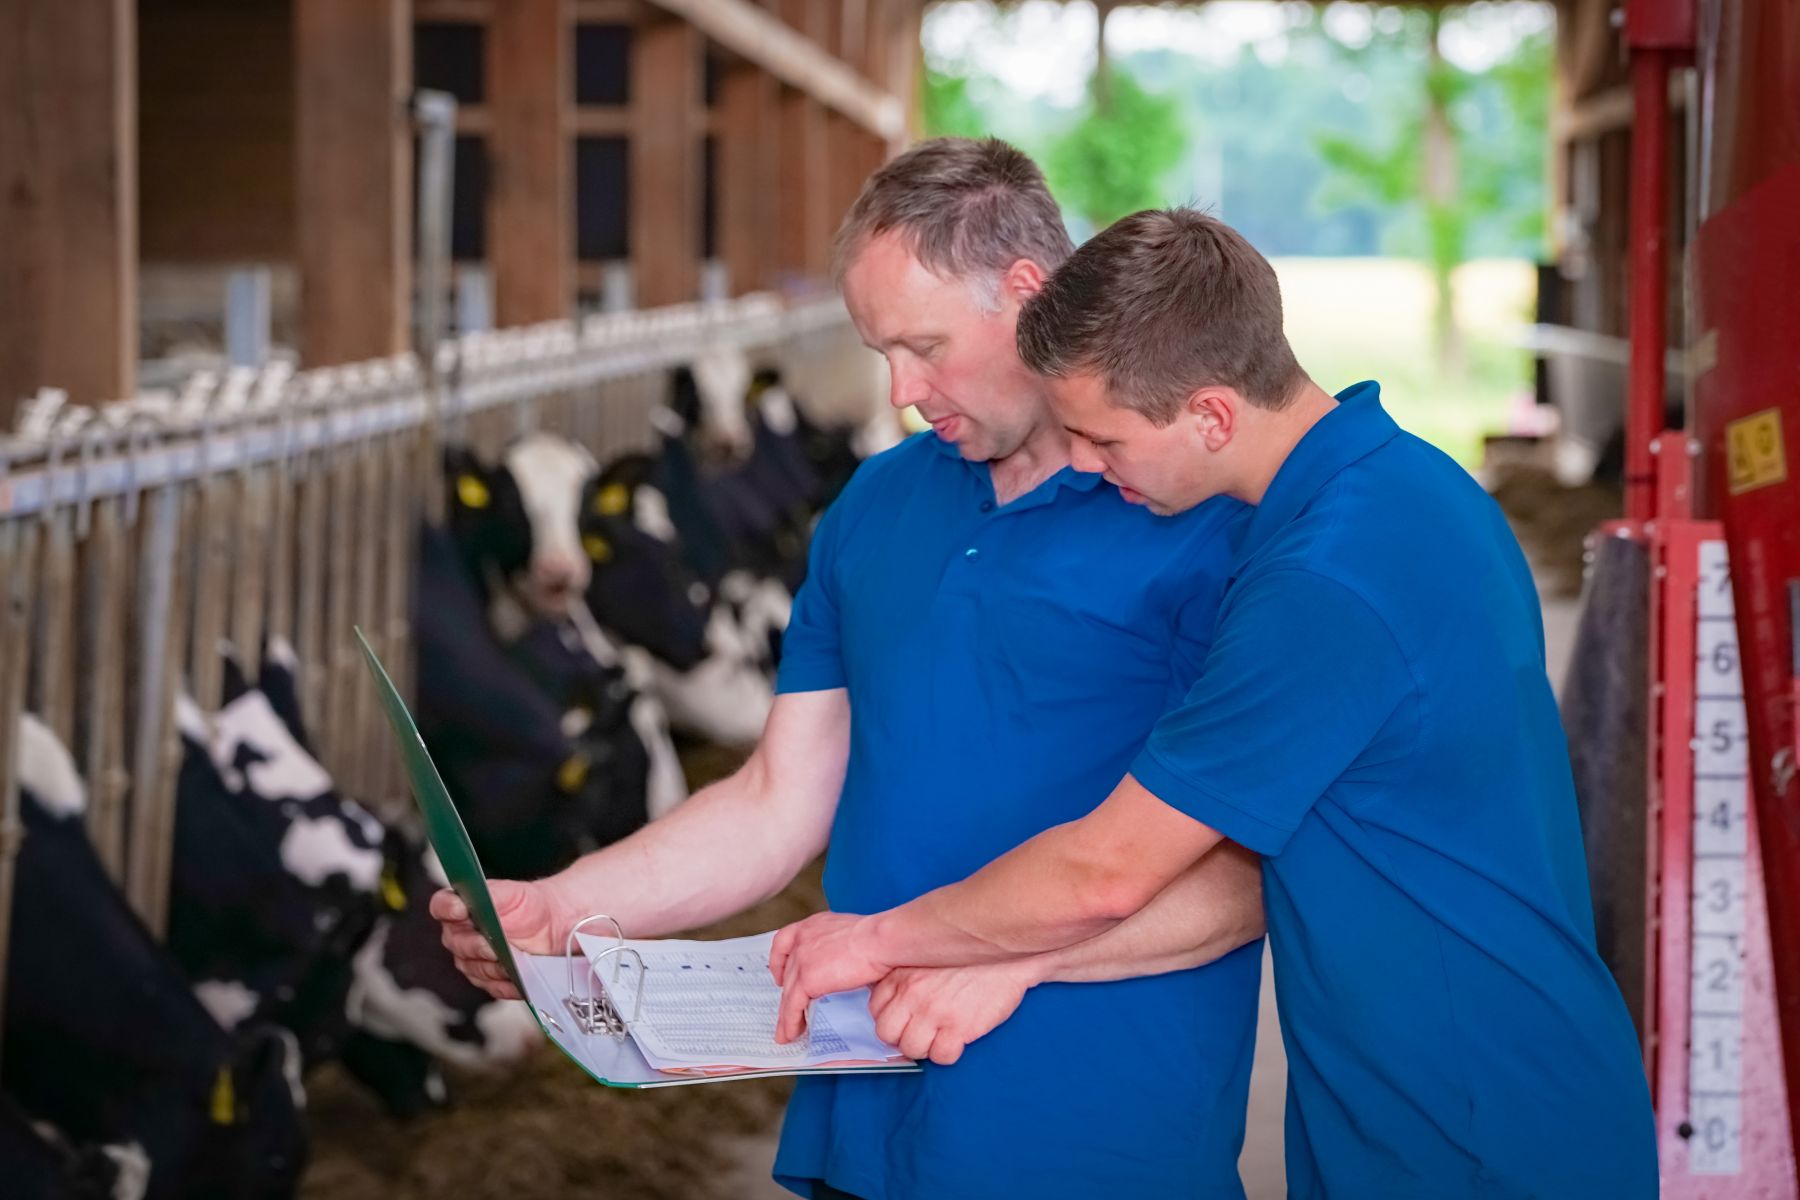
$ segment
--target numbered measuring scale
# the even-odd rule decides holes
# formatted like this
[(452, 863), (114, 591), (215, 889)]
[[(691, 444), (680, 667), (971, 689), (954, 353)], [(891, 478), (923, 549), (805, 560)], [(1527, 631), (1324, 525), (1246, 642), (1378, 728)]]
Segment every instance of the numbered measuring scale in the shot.
[(1696, 1200), (1788, 1200), (1797, 1197), (1776, 1011), (1765, 895), (1748, 774), (1747, 725), (1726, 546), (1715, 524), (1677, 520), (1657, 536), (1663, 694), (1659, 720), (1660, 886), (1656, 901), (1657, 1003), (1651, 1042), (1664, 1196)]

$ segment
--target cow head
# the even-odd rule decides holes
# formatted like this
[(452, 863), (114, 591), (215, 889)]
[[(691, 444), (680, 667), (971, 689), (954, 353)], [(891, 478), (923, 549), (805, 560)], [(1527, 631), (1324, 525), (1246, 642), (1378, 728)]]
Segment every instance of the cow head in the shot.
[(429, 897), (447, 883), (434, 855), (397, 834), (390, 839), (390, 874), (384, 890), (390, 909), (354, 958), (355, 980), (346, 1003), (348, 1018), (359, 1034), (345, 1054), (345, 1066), (400, 1116), (443, 1102), (442, 1082), (428, 1061), (432, 1057), (467, 1069), (494, 1070), (517, 1064), (542, 1041), (538, 1026), (523, 1004), (493, 1000), (463, 977), (442, 945), (437, 923), (428, 912)]
[(655, 658), (681, 671), (698, 664), (706, 654), (706, 626), (711, 591), (683, 564), (666, 498), (653, 484), (655, 461), (642, 454), (617, 458), (602, 471), (582, 510), (582, 544), (593, 565), (585, 599), (595, 618), (629, 644), (642, 647)]
[(597, 464), (586, 450), (562, 437), (536, 432), (511, 443), (494, 466), (486, 466), (464, 447), (446, 452), (451, 529), (466, 559), (487, 585), (500, 584), (511, 590), (530, 616), (553, 620), (567, 616), (570, 604), (587, 586), (591, 566), (581, 543), (580, 516), (597, 474)]

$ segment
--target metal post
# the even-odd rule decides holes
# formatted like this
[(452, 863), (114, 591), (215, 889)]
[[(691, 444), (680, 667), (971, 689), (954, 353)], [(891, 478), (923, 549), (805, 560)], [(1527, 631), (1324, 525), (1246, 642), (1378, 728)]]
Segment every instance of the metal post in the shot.
[(227, 279), (225, 334), (227, 356), (231, 365), (258, 368), (268, 362), (271, 342), (271, 273), (265, 265), (233, 269)]

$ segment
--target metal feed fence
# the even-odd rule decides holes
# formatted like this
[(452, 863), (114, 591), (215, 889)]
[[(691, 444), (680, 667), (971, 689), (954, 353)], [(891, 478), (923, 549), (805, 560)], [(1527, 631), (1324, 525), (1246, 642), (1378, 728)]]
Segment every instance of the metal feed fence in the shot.
[(33, 712), (70, 748), (89, 790), (88, 827), (102, 861), (154, 933), (165, 931), (180, 742), (173, 716), (178, 686), (209, 713), (220, 706), (224, 684), (221, 643), (229, 640), (253, 674), (265, 635), (288, 640), (298, 656), (303, 712), (320, 757), (344, 790), (392, 816), (405, 788), (349, 635), (360, 624), (399, 680), (411, 678), (410, 594), (418, 522), (442, 514), (441, 445), (454, 438), (490, 455), (513, 436), (535, 429), (558, 431), (605, 457), (654, 444), (650, 412), (665, 396), (667, 369), (711, 347), (732, 343), (808, 378), (872, 385), (863, 351), (836, 300), (787, 305), (768, 295), (734, 301), (628, 313), (478, 335), (444, 343), (430, 372), (413, 355), (297, 373), (279, 366), (198, 376), (180, 390), (88, 409), (67, 407), (49, 392), (26, 407), (17, 435), (0, 439), (0, 992), (3, 997), (14, 871), (22, 837), (17, 784), (19, 714)]

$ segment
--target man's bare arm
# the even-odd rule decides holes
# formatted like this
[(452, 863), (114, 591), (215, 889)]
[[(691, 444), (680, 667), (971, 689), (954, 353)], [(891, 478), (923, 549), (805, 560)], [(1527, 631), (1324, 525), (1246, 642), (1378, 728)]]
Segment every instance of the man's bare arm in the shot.
[[(630, 937), (656, 937), (728, 917), (776, 893), (826, 847), (848, 759), (850, 711), (846, 690), (778, 695), (758, 746), (740, 771), (700, 791), (668, 815), (619, 842), (584, 857), (559, 874), (537, 882), (494, 881), (490, 886), (508, 940), (533, 953), (561, 953), (573, 923), (595, 912), (615, 916)], [(515, 992), (457, 896), (446, 890), (433, 897), (430, 911), (443, 925), (443, 939), (464, 974), (494, 995), (511, 998)]]
[(742, 768), (729, 777), (703, 789), (666, 816), (621, 841), (590, 854), (544, 882), (570, 921), (598, 911), (617, 917), (630, 937), (659, 937), (726, 918), (776, 894), (826, 848), (848, 759), (850, 708), (846, 690), (778, 695), (759, 744)]
[(1097, 937), (1031, 958), (1039, 982), (1102, 982), (1172, 972), (1210, 963), (1263, 935), (1265, 931), (1260, 857), (1233, 842), (1224, 841), (1200, 859), (1133, 916)]

